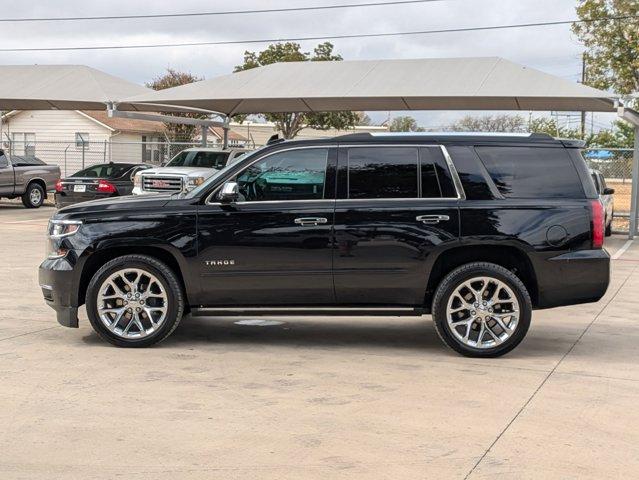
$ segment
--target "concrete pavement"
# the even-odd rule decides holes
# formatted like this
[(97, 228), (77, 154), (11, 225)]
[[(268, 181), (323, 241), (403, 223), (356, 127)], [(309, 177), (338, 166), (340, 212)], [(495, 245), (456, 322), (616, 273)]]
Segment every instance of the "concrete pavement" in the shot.
[[(0, 202), (0, 427), (0, 479), (99, 478), (158, 479), (271, 479), (559, 478), (630, 478), (639, 473), (639, 239), (613, 262), (613, 282), (600, 303), (535, 312), (528, 337), (514, 352), (500, 359), (479, 360), (460, 357), (440, 344), (429, 318), (279, 318), (284, 324), (266, 327), (236, 325), (237, 318), (186, 318), (173, 336), (156, 348), (137, 350), (116, 349), (103, 342), (92, 331), (83, 311), (78, 331), (58, 326), (52, 311), (44, 305), (37, 283), (37, 267), (44, 254), (44, 226), (53, 209), (26, 210), (12, 203)], [(606, 239), (611, 253), (625, 244), (625, 237)]]

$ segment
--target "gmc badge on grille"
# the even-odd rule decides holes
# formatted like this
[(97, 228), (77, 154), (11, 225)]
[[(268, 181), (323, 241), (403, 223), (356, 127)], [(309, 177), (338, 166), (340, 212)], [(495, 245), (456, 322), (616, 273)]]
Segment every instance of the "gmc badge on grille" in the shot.
[(163, 180), (153, 179), (151, 182), (151, 186), (154, 188), (168, 188), (171, 186), (170, 185), (167, 181)]

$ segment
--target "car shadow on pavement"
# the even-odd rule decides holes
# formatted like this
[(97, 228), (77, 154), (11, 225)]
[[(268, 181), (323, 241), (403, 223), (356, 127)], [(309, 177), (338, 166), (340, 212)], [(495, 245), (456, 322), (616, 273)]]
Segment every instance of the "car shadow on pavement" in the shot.
[[(325, 321), (311, 317), (298, 318), (294, 317), (280, 318), (275, 319), (282, 324), (265, 326), (253, 325), (239, 325), (234, 322), (246, 321), (248, 317), (219, 318), (186, 316), (173, 334), (158, 346), (181, 346), (215, 344), (257, 345), (275, 345), (294, 348), (302, 346), (312, 348), (355, 346), (397, 349), (412, 349), (419, 350), (430, 349), (445, 350), (438, 337), (430, 320), (412, 319), (410, 323), (405, 321), (382, 323), (378, 318), (373, 322), (368, 318), (330, 320)], [(93, 332), (82, 339), (91, 344), (106, 343)], [(275, 320), (272, 318), (261, 318), (260, 320)]]
[[(275, 346), (294, 349), (301, 347), (312, 349), (341, 348), (365, 348), (369, 351), (373, 350), (399, 350), (430, 351), (455, 357), (460, 356), (446, 347), (439, 338), (430, 317), (403, 319), (394, 318), (384, 319), (375, 317), (339, 318), (327, 320), (317, 317), (297, 317), (260, 318), (264, 321), (276, 320), (282, 324), (265, 326), (253, 325), (237, 325), (237, 321), (246, 321), (248, 317), (219, 318), (211, 317), (196, 317), (186, 316), (173, 334), (157, 346), (157, 348), (168, 348), (214, 345), (237, 345), (249, 347)], [(527, 338), (518, 348), (508, 354), (507, 358), (530, 358), (563, 355), (568, 345), (558, 340), (556, 332), (551, 327), (547, 333), (540, 332)], [(86, 344), (111, 346), (92, 331), (91, 334), (83, 337)]]

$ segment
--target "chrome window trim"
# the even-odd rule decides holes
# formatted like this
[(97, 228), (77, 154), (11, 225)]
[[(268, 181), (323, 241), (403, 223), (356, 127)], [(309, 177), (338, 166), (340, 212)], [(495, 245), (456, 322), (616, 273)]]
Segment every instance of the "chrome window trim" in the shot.
[[(415, 197), (407, 198), (389, 198), (367, 199), (328, 199), (306, 200), (276, 200), (262, 201), (234, 202), (238, 205), (250, 204), (289, 203), (293, 202), (297, 203), (320, 202), (359, 202), (382, 201), (386, 202), (393, 201), (446, 201), (465, 200), (466, 196), (458, 173), (450, 155), (446, 147), (440, 144), (408, 144), (404, 143), (392, 144), (388, 144), (366, 143), (367, 144), (339, 144), (313, 145), (293, 147), (277, 150), (269, 153), (256, 159), (244, 167), (245, 168), (232, 175), (237, 175), (258, 161), (274, 154), (289, 151), (305, 149), (332, 148), (362, 148), (389, 147), (440, 148), (450, 172), (457, 195), (456, 197), (424, 198)], [(229, 177), (224, 179), (221, 185), (214, 189), (206, 198), (204, 205), (222, 205), (222, 202), (212, 202), (211, 199), (228, 179)]]

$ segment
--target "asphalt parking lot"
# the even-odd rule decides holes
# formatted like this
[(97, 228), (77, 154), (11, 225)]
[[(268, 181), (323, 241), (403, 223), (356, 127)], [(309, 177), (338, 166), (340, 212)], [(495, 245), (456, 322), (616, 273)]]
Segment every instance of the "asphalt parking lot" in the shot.
[(627, 246), (625, 236), (606, 239), (611, 254), (628, 247), (613, 263), (613, 279), (607, 294), (599, 303), (535, 312), (529, 336), (514, 352), (500, 359), (482, 360), (463, 358), (442, 346), (429, 318), (280, 318), (283, 323), (270, 326), (237, 325), (237, 318), (186, 318), (176, 332), (158, 347), (140, 350), (117, 349), (101, 341), (91, 329), (82, 310), (79, 330), (61, 328), (41, 298), (36, 269), (44, 254), (45, 224), (55, 209), (25, 210), (19, 203), (0, 202), (0, 465), (0, 479), (80, 478), (184, 479), (445, 478), (631, 478), (639, 471), (639, 242)]

